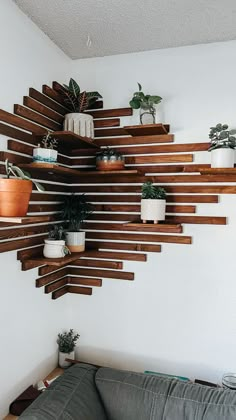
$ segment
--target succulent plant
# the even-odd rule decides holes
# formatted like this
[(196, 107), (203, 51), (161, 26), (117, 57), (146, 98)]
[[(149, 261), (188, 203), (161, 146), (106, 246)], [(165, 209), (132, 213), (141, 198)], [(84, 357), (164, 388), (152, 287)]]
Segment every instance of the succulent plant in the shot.
[(73, 112), (78, 112), (80, 113), (91, 107), (98, 99), (103, 97), (98, 93), (100, 92), (94, 91), (90, 92), (84, 91), (81, 92), (80, 86), (78, 84), (75, 80), (71, 78), (69, 82), (69, 85), (64, 84), (63, 87), (59, 88), (61, 90), (59, 90), (61, 94), (64, 99), (65, 105), (67, 108)]
[(56, 149), (58, 142), (58, 140), (54, 138), (50, 132), (48, 130), (47, 134), (45, 134), (41, 142), (38, 146), (39, 147), (40, 147), (48, 149)]
[(229, 128), (228, 124), (223, 124), (219, 123), (214, 127), (210, 127), (210, 130), (209, 137), (211, 141), (211, 144), (208, 150), (209, 151), (210, 151), (221, 148), (228, 148), (235, 149), (236, 147), (236, 139), (235, 135), (236, 133), (236, 129), (227, 130)]
[(142, 199), (163, 199), (163, 201), (166, 197), (166, 192), (164, 188), (155, 186), (153, 184), (151, 181), (148, 181), (144, 183), (142, 187)]

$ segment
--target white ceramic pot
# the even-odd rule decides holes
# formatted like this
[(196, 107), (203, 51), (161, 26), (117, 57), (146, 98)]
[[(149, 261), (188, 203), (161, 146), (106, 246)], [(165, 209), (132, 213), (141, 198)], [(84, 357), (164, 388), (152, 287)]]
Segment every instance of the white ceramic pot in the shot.
[(90, 115), (83, 113), (70, 113), (65, 115), (64, 124), (64, 131), (71, 131), (81, 136), (92, 138), (94, 137), (94, 130), (93, 117)]
[(53, 149), (49, 149), (38, 147), (37, 147), (33, 149), (33, 161), (37, 163), (43, 163), (41, 162), (48, 163), (55, 163), (57, 160), (57, 151)]
[(83, 252), (85, 249), (85, 232), (78, 231), (80, 232), (66, 232), (66, 244), (70, 251), (73, 252)]
[(230, 168), (234, 167), (235, 159), (235, 150), (230, 148), (217, 148), (219, 149), (212, 150), (211, 153), (211, 167), (214, 168)]
[(142, 199), (141, 202), (141, 219), (144, 223), (149, 220), (155, 222), (153, 223), (158, 223), (158, 221), (160, 221), (165, 220), (165, 216), (166, 200), (162, 199)]
[(64, 359), (69, 358), (74, 360), (75, 356), (75, 351), (73, 351), (69, 353), (64, 353), (59, 351), (59, 358), (58, 363), (61, 368), (66, 368), (72, 365), (71, 364), (71, 363), (66, 361), (66, 360)]
[(43, 254), (45, 258), (61, 258), (65, 256), (65, 251), (64, 253), (65, 245), (65, 241), (63, 240), (52, 240), (46, 239), (44, 240), (45, 244), (43, 250)]

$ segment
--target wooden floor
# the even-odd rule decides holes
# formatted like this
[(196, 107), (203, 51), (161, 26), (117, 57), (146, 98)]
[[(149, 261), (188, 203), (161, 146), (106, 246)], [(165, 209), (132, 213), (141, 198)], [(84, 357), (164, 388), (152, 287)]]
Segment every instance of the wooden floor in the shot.
[[(59, 368), (56, 368), (45, 377), (44, 380), (51, 380), (57, 376), (61, 375), (65, 372), (64, 371), (63, 369), (58, 367)], [(15, 420), (19, 418), (19, 417), (9, 414), (2, 420)], [(23, 393), (23, 390), (22, 391)]]

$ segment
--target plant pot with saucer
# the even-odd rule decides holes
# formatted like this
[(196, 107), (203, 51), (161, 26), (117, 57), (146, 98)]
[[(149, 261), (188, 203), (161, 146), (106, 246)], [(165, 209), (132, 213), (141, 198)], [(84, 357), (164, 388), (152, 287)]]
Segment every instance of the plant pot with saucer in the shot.
[(224, 124), (218, 123), (215, 127), (211, 127), (210, 130), (209, 137), (211, 141), (210, 147), (209, 147), (208, 151), (211, 152), (211, 168), (233, 168), (235, 163), (236, 133), (236, 129), (229, 130), (228, 124)]
[[(0, 217), (22, 217), (26, 216), (28, 210), (29, 202), (33, 184), (36, 186), (37, 190), (43, 192), (45, 188), (37, 182), (31, 180), (30, 174), (9, 162), (6, 158), (5, 164), (6, 178), (0, 178)], [(15, 177), (10, 179), (10, 176)]]
[(62, 258), (66, 255), (70, 253), (69, 249), (66, 247), (65, 240), (65, 232), (63, 227), (59, 225), (53, 225), (53, 227), (49, 232), (48, 239), (44, 240), (45, 244), (43, 250), (43, 254), (45, 258)]
[(63, 206), (62, 216), (65, 221), (68, 221), (68, 228), (66, 231), (66, 244), (70, 251), (71, 252), (83, 252), (85, 249), (85, 232), (80, 230), (82, 222), (87, 219), (92, 212), (92, 205), (86, 201), (85, 195), (78, 195), (72, 194), (65, 197), (64, 201)]
[(36, 145), (38, 146), (33, 149), (33, 162), (36, 163), (46, 163), (53, 164), (57, 162), (57, 150), (55, 150), (57, 146), (57, 139), (53, 138), (49, 131), (43, 138), (40, 144)]
[(59, 332), (57, 341), (59, 353), (59, 366), (62, 368), (66, 368), (68, 367), (72, 364), (64, 359), (68, 359), (66, 358), (74, 359), (75, 357), (75, 347), (80, 335), (74, 333), (73, 329), (71, 329), (67, 332), (65, 332), (61, 334)]
[(81, 91), (80, 87), (76, 81), (71, 78), (68, 85), (63, 85), (59, 90), (64, 100), (65, 107), (71, 111), (71, 112), (65, 115), (64, 124), (64, 131), (71, 131), (80, 136), (87, 137), (92, 139), (94, 136), (94, 130), (93, 117), (83, 111), (91, 108), (94, 104), (101, 96), (97, 91), (89, 92), (85, 91)]
[(154, 186), (152, 182), (149, 181), (144, 183), (142, 187), (141, 210), (141, 220), (145, 223), (148, 221), (153, 221), (155, 225), (160, 220), (161, 221), (165, 220), (166, 198), (166, 193), (163, 188)]

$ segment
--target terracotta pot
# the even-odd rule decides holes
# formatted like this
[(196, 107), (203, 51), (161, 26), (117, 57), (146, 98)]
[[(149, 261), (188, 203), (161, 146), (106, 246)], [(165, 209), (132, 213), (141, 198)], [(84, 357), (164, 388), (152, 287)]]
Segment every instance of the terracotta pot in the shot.
[(15, 179), (0, 179), (0, 217), (23, 217), (27, 214), (30, 197), (32, 190), (32, 182), (27, 180)]

